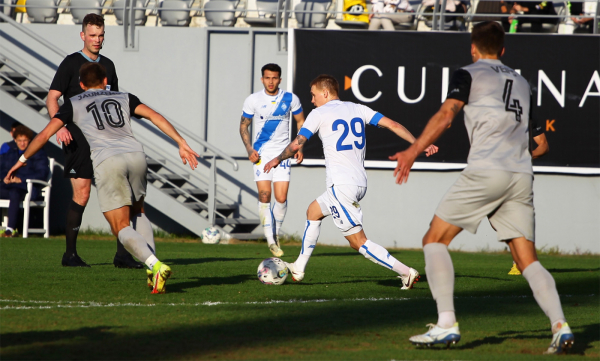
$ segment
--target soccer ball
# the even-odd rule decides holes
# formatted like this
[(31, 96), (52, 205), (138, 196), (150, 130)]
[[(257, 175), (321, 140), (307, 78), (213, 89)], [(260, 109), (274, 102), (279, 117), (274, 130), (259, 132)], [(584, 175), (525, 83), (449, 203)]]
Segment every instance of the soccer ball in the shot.
[(287, 267), (283, 261), (279, 258), (271, 257), (273, 258), (268, 258), (262, 261), (258, 267), (257, 274), (258, 278), (263, 284), (272, 285), (280, 285), (284, 283), (287, 277), (289, 272)]
[(221, 233), (218, 228), (212, 227), (206, 227), (202, 232), (202, 243), (209, 244), (218, 244), (220, 241), (221, 237)]

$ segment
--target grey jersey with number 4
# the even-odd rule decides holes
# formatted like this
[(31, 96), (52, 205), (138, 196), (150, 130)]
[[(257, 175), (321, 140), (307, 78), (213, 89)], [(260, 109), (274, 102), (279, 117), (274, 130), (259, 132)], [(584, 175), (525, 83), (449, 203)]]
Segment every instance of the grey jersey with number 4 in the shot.
[(512, 69), (502, 64), (500, 60), (481, 59), (476, 62), (460, 69), (455, 72), (450, 83), (448, 97), (465, 102), (464, 111), (465, 124), (471, 144), (466, 170), (489, 170), (493, 169), (513, 172), (533, 174), (531, 156), (529, 150), (529, 131), (531, 96), (529, 84), (524, 78)]
[(96, 89), (91, 89), (67, 100), (61, 107), (55, 117), (66, 123), (75, 123), (82, 131), (90, 145), (92, 162), (95, 169), (103, 161), (112, 156), (117, 154), (135, 152), (143, 152), (142, 144), (135, 139), (132, 131), (130, 118), (138, 105), (142, 104), (136, 96), (128, 93), (114, 92)]

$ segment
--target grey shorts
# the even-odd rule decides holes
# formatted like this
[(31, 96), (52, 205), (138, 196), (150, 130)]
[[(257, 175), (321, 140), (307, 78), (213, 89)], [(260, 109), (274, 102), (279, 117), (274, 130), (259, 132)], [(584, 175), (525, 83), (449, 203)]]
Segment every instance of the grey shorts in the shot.
[(110, 157), (100, 163), (94, 170), (94, 175), (100, 207), (102, 212), (106, 212), (126, 206), (132, 205), (132, 202), (136, 202), (146, 195), (147, 179), (147, 168), (146, 157), (143, 152), (121, 153)]
[(533, 197), (533, 176), (529, 174), (495, 170), (481, 171), (476, 170), (472, 171), (463, 171), (458, 179), (446, 194), (440, 203), (435, 213), (442, 220), (475, 234), (482, 219), (486, 216), (497, 233), (499, 241), (504, 241), (520, 237), (524, 237), (533, 242), (535, 241), (535, 227)]

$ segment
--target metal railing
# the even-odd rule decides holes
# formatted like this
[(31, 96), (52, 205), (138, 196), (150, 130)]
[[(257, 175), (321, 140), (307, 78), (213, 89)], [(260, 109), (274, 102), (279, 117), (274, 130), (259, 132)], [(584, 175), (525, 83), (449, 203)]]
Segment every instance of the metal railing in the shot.
[[(155, 4), (151, 7), (138, 7), (135, 0), (127, 0), (122, 7), (107, 6), (99, 7), (79, 7), (69, 6), (70, 9), (123, 10), (123, 28), (126, 48), (135, 48), (135, 11), (143, 10), (148, 11), (187, 11), (203, 15), (207, 12), (223, 12), (228, 10), (214, 9), (205, 9), (203, 5), (204, 1), (200, 1), (199, 6), (185, 9), (174, 9), (160, 8)], [(424, 16), (431, 16), (433, 21), (431, 30), (444, 31), (447, 17), (463, 17), (468, 23), (473, 17), (482, 16), (500, 19), (516, 15), (500, 13), (496, 14), (481, 14), (475, 12), (475, 4), (479, 1), (474, 1), (469, 12), (465, 13), (457, 13), (446, 11), (446, 5), (448, 0), (436, 0), (432, 12), (424, 12), (421, 6), (412, 13), (416, 17), (415, 21), (422, 21)], [(273, 15), (276, 21), (276, 29), (288, 29), (292, 13), (313, 14), (321, 14), (325, 13), (331, 18), (346, 14), (356, 15), (356, 12), (334, 10), (336, 0), (332, 0), (330, 7), (324, 11), (300, 10), (291, 10), (291, 0), (278, 0), (277, 10)], [(530, 18), (545, 19), (558, 19), (562, 21), (572, 18), (580, 19), (593, 17), (593, 32), (598, 34), (598, 24), (600, 9), (599, 0), (582, 1), (571, 2), (597, 2), (595, 16), (585, 15), (557, 14), (545, 15), (537, 14), (531, 15), (519, 14), (518, 17), (524, 19)], [(248, 12), (258, 12), (263, 10), (249, 8), (246, 0), (243, 7), (232, 10), (239, 13), (239, 18), (244, 18)], [(278, 31), (278, 41), (280, 49), (286, 49), (285, 39), (283, 31)], [(54, 8), (65, 8), (61, 4), (54, 6), (43, 6), (27, 5), (27, 7)], [(362, 14), (370, 15), (374, 13), (365, 10)], [(521, 2), (538, 2), (533, 0), (525, 0)], [(4, 5), (8, 7), (15, 7), (18, 5)], [(565, 6), (569, 2), (565, 1)]]

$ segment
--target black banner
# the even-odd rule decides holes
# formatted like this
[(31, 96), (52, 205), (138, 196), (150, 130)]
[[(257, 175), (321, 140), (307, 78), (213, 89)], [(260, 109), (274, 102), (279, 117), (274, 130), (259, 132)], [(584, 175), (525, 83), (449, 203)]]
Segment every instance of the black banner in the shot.
[[(439, 108), (445, 97), (449, 80), (455, 70), (471, 63), (470, 33), (374, 32), (363, 31), (295, 30), (295, 56), (294, 93), (298, 95), (307, 115), (312, 108), (309, 84), (318, 74), (331, 74), (339, 80), (341, 100), (362, 103), (402, 124), (416, 136), (420, 134), (429, 119)], [(506, 51), (501, 60), (508, 66), (519, 71), (528, 81), (532, 89), (537, 122), (544, 127), (550, 146), (550, 153), (534, 162), (536, 166), (561, 167), (558, 172), (586, 173), (600, 167), (600, 37), (590, 36), (507, 34), (505, 43)], [(451, 127), (436, 143), (440, 148), (439, 153), (429, 158), (422, 156), (416, 161), (430, 163), (432, 169), (440, 169), (439, 165), (465, 164), (470, 146), (461, 111)], [(366, 165), (386, 160), (388, 156), (406, 148), (408, 144), (387, 130), (367, 127)], [(313, 137), (305, 147), (305, 159), (323, 159), (322, 146), (318, 137)]]

